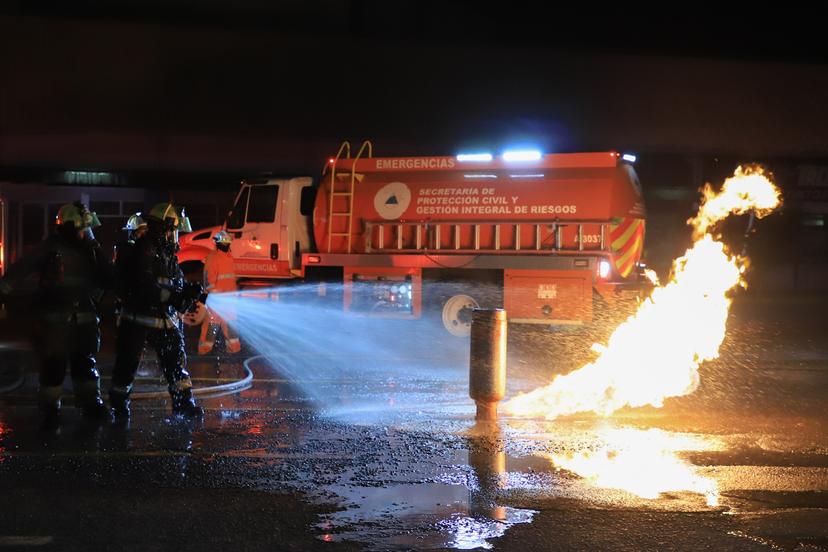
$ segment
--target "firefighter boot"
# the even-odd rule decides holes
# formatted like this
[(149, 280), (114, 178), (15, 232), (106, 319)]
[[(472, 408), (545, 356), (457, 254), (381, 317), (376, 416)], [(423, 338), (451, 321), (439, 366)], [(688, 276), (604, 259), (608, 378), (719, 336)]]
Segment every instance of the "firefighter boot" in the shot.
[(62, 386), (41, 386), (38, 391), (38, 406), (43, 415), (43, 419), (41, 427), (45, 430), (54, 430), (58, 428), (59, 424), (59, 415), (61, 404), (61, 398)]
[(207, 319), (203, 322), (200, 337), (198, 344), (198, 355), (209, 355), (213, 350), (215, 343), (217, 334), (218, 326), (212, 322), (210, 314), (208, 312)]
[(204, 414), (204, 409), (196, 405), (191, 388), (183, 388), (175, 391), (171, 393), (173, 414), (189, 418), (202, 418)]
[(130, 391), (128, 390), (112, 388), (109, 393), (110, 404), (112, 408), (112, 414), (116, 421), (128, 421), (131, 415), (130, 404)]
[(99, 381), (97, 378), (86, 380), (74, 380), (73, 383), (75, 393), (76, 403), (80, 410), (83, 417), (90, 420), (101, 421), (111, 420), (111, 415), (109, 409), (104, 405), (100, 391)]
[(226, 322), (222, 322), (222, 329), (225, 340), (225, 346), (229, 354), (238, 354), (241, 350), (241, 343), (238, 335)]

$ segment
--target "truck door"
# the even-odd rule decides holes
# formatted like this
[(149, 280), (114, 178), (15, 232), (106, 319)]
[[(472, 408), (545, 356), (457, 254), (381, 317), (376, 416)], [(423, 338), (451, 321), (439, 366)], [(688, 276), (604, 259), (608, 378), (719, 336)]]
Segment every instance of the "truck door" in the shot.
[(280, 249), (280, 226), (277, 216), (280, 186), (275, 183), (244, 185), (227, 220), (227, 230), (233, 237), (231, 251), (235, 261), (235, 269), (238, 277), (285, 277), (290, 275), (288, 264), (283, 253)]

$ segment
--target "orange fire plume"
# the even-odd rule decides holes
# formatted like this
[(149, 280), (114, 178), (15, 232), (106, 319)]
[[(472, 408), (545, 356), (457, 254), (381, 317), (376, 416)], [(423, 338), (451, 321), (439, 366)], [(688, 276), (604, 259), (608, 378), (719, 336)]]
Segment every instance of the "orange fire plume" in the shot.
[(605, 417), (626, 406), (635, 407), (649, 405), (660, 407), (666, 398), (685, 395), (694, 391), (699, 383), (698, 367), (702, 362), (716, 358), (725, 334), (732, 289), (745, 284), (743, 277), (747, 259), (730, 253), (714, 232), (717, 223), (732, 214), (755, 213), (758, 218), (770, 214), (780, 203), (780, 191), (760, 168), (740, 166), (717, 194), (708, 184), (703, 190), (703, 200), (697, 215), (687, 222), (693, 227), (693, 244), (683, 256), (674, 261), (669, 281), (657, 285), (650, 296), (639, 305), (637, 312), (617, 327), (605, 346), (594, 343), (593, 348), (600, 356), (574, 372), (556, 378), (546, 386), (515, 397), (504, 404), (504, 411), (515, 416), (555, 418), (579, 412), (594, 412)]

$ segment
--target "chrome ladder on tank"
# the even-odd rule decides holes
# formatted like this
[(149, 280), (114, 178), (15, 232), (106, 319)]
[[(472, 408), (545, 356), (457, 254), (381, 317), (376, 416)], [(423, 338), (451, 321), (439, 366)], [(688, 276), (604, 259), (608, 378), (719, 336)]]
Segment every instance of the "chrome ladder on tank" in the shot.
[[(347, 253), (352, 253), (353, 223), (353, 205), (355, 184), (357, 179), (357, 163), (367, 148), (367, 158), (372, 158), (373, 147), (371, 141), (365, 140), (361, 146), (351, 165), (350, 184), (348, 191), (337, 191), (336, 186), (337, 173), (336, 166), (344, 151), (346, 159), (350, 159), (350, 145), (348, 141), (343, 142), (334, 160), (331, 170), (331, 179), (329, 201), (328, 236), (328, 244), (327, 249), (328, 253), (332, 253), (332, 237), (346, 237)], [(345, 217), (345, 224), (346, 232), (333, 232), (334, 217)], [(346, 197), (347, 208), (345, 211), (334, 211), (334, 203), (335, 197)]]
[[(607, 228), (609, 224), (605, 221), (565, 221), (551, 220), (528, 223), (524, 221), (482, 222), (475, 221), (451, 222), (432, 221), (426, 222), (366, 222), (365, 243), (365, 252), (392, 252), (407, 253), (428, 252), (463, 253), (486, 253), (515, 251), (527, 253), (533, 253), (565, 251), (584, 251), (583, 230), (584, 225), (600, 225), (598, 249), (589, 249), (593, 251), (607, 251)], [(563, 247), (563, 228), (577, 226), (577, 248), (570, 249)], [(481, 244), (480, 231), (482, 226), (494, 227), (493, 243), (488, 246)], [(530, 246), (521, 243), (522, 228), (528, 226), (534, 227), (534, 237)], [(512, 245), (507, 248), (502, 247), (503, 227), (512, 228)], [(448, 227), (452, 237), (450, 247), (443, 247), (442, 232), (443, 227)], [(461, 244), (461, 233), (466, 228), (470, 228), (472, 239), (470, 244)], [(547, 245), (548, 237), (542, 240), (542, 229), (545, 226), (551, 227), (553, 240)], [(392, 230), (392, 244), (386, 244), (385, 236), (388, 229)], [(408, 227), (412, 229), (413, 235), (405, 238), (405, 231)]]

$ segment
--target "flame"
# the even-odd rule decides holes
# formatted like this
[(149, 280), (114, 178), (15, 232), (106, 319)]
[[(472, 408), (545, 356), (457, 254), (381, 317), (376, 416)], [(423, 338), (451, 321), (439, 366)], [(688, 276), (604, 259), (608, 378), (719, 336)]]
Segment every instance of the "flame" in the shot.
[(780, 192), (760, 167), (752, 166), (743, 167), (739, 166), (732, 177), (726, 180), (720, 192), (716, 193), (710, 184), (706, 184), (702, 190), (703, 198), (701, 206), (697, 216), (687, 221), (694, 227), (694, 241), (709, 233), (715, 224), (732, 214), (742, 214), (753, 211), (759, 219), (769, 214), (780, 205)]
[(747, 258), (732, 255), (713, 233), (717, 223), (731, 214), (740, 214), (752, 211), (760, 218), (772, 212), (780, 203), (779, 191), (761, 169), (756, 167), (739, 167), (716, 194), (708, 184), (703, 188), (703, 200), (697, 215), (687, 222), (693, 226), (693, 244), (683, 256), (674, 261), (669, 282), (656, 285), (651, 295), (640, 304), (637, 311), (616, 329), (605, 345), (595, 344), (592, 348), (600, 357), (573, 372), (556, 378), (548, 385), (515, 397), (504, 404), (504, 411), (512, 415), (544, 417), (550, 419), (573, 413), (590, 411), (606, 416), (625, 406), (662, 406), (664, 399), (693, 392), (699, 384), (698, 367), (702, 362), (716, 358), (724, 337), (731, 299), (727, 293), (743, 282)]
[(597, 445), (585, 450), (553, 454), (541, 453), (556, 466), (581, 476), (591, 485), (596, 487), (622, 490), (647, 499), (657, 499), (662, 493), (678, 491), (690, 491), (704, 495), (708, 506), (719, 506), (719, 494), (716, 480), (698, 474), (692, 465), (678, 456), (677, 452), (686, 451), (712, 450), (717, 447), (708, 440), (696, 436), (675, 434), (656, 429), (644, 430), (629, 428), (601, 430), (597, 436)]
[(656, 286), (660, 286), (660, 281), (657, 274), (654, 270), (650, 269), (644, 269), (644, 275), (649, 282)]

